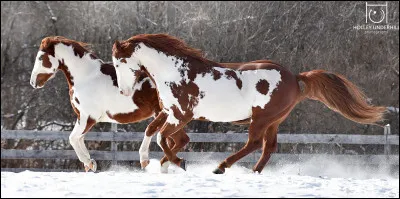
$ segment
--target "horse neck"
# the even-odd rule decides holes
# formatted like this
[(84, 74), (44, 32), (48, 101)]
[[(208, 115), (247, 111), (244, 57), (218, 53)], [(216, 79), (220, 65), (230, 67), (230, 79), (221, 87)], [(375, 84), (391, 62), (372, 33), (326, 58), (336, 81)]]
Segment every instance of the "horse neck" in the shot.
[(135, 50), (134, 55), (140, 62), (140, 64), (144, 66), (148, 73), (158, 82), (165, 82), (174, 81), (182, 79), (181, 74), (178, 69), (183, 67), (184, 62), (181, 58), (173, 56), (168, 56), (164, 53), (155, 49), (148, 47), (141, 43), (139, 48)]
[(68, 46), (61, 44), (56, 46), (55, 51), (55, 55), (60, 61), (62, 63), (59, 68), (65, 75), (67, 79), (69, 86), (75, 85), (85, 81), (89, 78), (98, 74), (99, 73), (95, 71), (99, 71), (102, 61), (99, 59), (93, 59), (90, 52), (86, 52), (81, 58), (78, 54), (74, 53), (72, 46)]

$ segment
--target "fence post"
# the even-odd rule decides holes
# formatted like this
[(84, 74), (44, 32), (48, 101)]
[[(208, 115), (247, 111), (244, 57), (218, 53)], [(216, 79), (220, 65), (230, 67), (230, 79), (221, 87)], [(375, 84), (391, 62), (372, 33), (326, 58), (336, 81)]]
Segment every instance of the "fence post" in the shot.
[(388, 137), (391, 134), (390, 129), (390, 124), (386, 124), (388, 125), (385, 125), (384, 129), (385, 141), (384, 150), (384, 154), (388, 157), (391, 153), (391, 149)]
[(117, 125), (116, 123), (112, 123), (111, 126), (111, 130), (113, 133), (113, 141), (111, 141), (111, 151), (113, 152), (113, 156), (112, 165), (116, 165), (117, 163), (116, 156), (117, 148), (117, 144), (115, 140), (115, 135), (117, 132)]

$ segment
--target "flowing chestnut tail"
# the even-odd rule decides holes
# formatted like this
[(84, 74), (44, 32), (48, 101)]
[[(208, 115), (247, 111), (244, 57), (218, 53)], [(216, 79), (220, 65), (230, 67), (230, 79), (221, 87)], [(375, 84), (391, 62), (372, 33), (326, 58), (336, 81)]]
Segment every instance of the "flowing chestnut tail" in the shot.
[(311, 99), (320, 101), (333, 110), (341, 114), (345, 117), (356, 122), (366, 124), (373, 124), (382, 126), (376, 123), (383, 120), (383, 115), (387, 108), (380, 106), (374, 106), (370, 105), (366, 102), (366, 98), (363, 92), (355, 85), (341, 75), (321, 70), (315, 70), (301, 73), (296, 76), (298, 81), (304, 82), (305, 88), (302, 97), (306, 97)]

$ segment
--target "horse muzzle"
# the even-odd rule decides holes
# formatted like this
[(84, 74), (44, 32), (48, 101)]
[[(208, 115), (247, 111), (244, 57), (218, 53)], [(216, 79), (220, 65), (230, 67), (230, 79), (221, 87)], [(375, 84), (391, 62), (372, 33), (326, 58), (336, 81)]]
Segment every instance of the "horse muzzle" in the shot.
[(37, 88), (36, 81), (32, 80), (31, 79), (30, 83), (33, 88)]

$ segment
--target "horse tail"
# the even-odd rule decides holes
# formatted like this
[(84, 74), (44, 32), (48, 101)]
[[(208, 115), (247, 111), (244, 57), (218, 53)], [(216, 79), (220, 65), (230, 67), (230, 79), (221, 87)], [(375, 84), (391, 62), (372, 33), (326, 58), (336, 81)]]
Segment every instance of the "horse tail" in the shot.
[(366, 124), (374, 124), (380, 126), (382, 126), (376, 123), (383, 120), (383, 116), (386, 108), (382, 106), (374, 106), (367, 103), (365, 94), (355, 85), (347, 79), (341, 75), (321, 70), (312, 70), (312, 71), (300, 73), (296, 77), (298, 81), (304, 82), (305, 86), (304, 91), (299, 99), (307, 98), (320, 101), (332, 110), (337, 112), (349, 119), (356, 122)]

